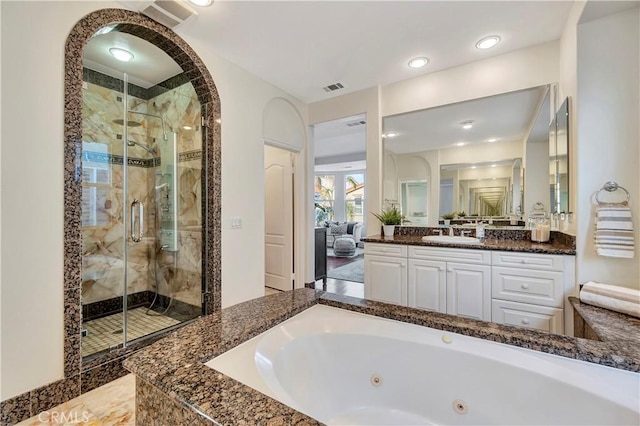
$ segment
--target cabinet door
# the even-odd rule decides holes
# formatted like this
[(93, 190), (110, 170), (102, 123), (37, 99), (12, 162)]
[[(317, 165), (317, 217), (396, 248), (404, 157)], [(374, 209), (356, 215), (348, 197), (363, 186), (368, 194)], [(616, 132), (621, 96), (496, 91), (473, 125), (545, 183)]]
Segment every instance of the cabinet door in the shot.
[(366, 255), (364, 261), (365, 298), (390, 303), (407, 306), (407, 258), (400, 258)]
[(446, 281), (447, 293), (447, 313), (480, 320), (491, 321), (491, 267), (484, 265), (471, 265), (456, 263), (447, 263), (447, 277)]
[(412, 259), (408, 261), (408, 306), (425, 310), (446, 313), (446, 263), (438, 261), (416, 260)]

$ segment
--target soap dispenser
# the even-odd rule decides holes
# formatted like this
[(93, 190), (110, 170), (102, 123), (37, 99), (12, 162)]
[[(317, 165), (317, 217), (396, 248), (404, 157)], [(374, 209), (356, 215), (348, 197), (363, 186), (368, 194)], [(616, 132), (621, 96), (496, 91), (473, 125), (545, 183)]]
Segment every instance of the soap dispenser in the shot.
[(475, 228), (476, 234), (476, 238), (480, 240), (481, 242), (484, 241), (485, 237), (485, 226), (483, 222), (481, 222), (476, 225), (476, 230)]

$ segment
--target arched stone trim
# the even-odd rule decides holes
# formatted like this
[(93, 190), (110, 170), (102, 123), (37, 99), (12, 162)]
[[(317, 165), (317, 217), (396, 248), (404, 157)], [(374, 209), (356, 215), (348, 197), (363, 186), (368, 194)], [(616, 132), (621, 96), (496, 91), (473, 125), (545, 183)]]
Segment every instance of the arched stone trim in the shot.
[(81, 194), (82, 104), (82, 50), (95, 32), (104, 26), (113, 25), (115, 30), (132, 34), (155, 45), (167, 53), (183, 70), (192, 83), (202, 107), (202, 116), (204, 120), (202, 168), (203, 220), (203, 263), (202, 274), (206, 291), (204, 299), (205, 312), (210, 313), (221, 309), (221, 147), (220, 106), (219, 96), (213, 80), (204, 63), (187, 43), (171, 30), (141, 14), (121, 9), (103, 9), (88, 14), (75, 25), (68, 36), (65, 47), (64, 138), (64, 307), (65, 311), (64, 328), (64, 367), (65, 381), (82, 379), (81, 388), (85, 392), (85, 376), (94, 380), (97, 374), (90, 374), (93, 368), (110, 360), (118, 363), (127, 352), (123, 349), (107, 355), (96, 361), (83, 364), (81, 354), (81, 323), (82, 319), (81, 292), (82, 279)]

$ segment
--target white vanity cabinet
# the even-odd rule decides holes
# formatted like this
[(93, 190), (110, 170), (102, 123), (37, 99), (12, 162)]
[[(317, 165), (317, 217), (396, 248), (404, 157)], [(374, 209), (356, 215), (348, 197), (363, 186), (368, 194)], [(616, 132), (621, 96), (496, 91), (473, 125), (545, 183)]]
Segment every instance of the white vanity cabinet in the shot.
[(431, 311), (562, 334), (573, 334), (573, 316), (569, 308), (564, 308), (568, 296), (578, 294), (575, 285), (575, 260), (574, 256), (427, 246), (374, 243), (365, 243), (365, 298)]
[(492, 258), (492, 321), (505, 324), (536, 329), (561, 334), (565, 332), (564, 310), (565, 293), (571, 289), (565, 288), (565, 283), (572, 278), (566, 274), (572, 274), (573, 266), (564, 264), (568, 261), (568, 256), (541, 254), (501, 252), (494, 252)]
[(364, 295), (367, 299), (380, 301), (405, 306), (407, 305), (407, 247), (400, 245), (366, 243), (365, 248), (364, 268), (365, 290)]
[(476, 319), (491, 321), (491, 259), (489, 251), (459, 249), (419, 246), (408, 246), (408, 253), (409, 264), (408, 271), (408, 306)]

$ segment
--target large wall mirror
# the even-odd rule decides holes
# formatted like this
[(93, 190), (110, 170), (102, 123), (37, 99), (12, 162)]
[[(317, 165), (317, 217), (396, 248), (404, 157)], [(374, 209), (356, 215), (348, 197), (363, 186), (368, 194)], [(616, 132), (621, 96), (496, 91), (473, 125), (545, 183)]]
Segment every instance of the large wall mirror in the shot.
[[(500, 217), (528, 212), (537, 201), (542, 201), (549, 211), (549, 170), (550, 86), (545, 85), (522, 90), (383, 118), (384, 161), (383, 183), (384, 207), (395, 206), (400, 208), (408, 220), (406, 224), (413, 226), (437, 225), (442, 215), (461, 212), (467, 215)], [(419, 182), (425, 188), (419, 192), (421, 202), (417, 203), (416, 192), (406, 192), (406, 182)]]

